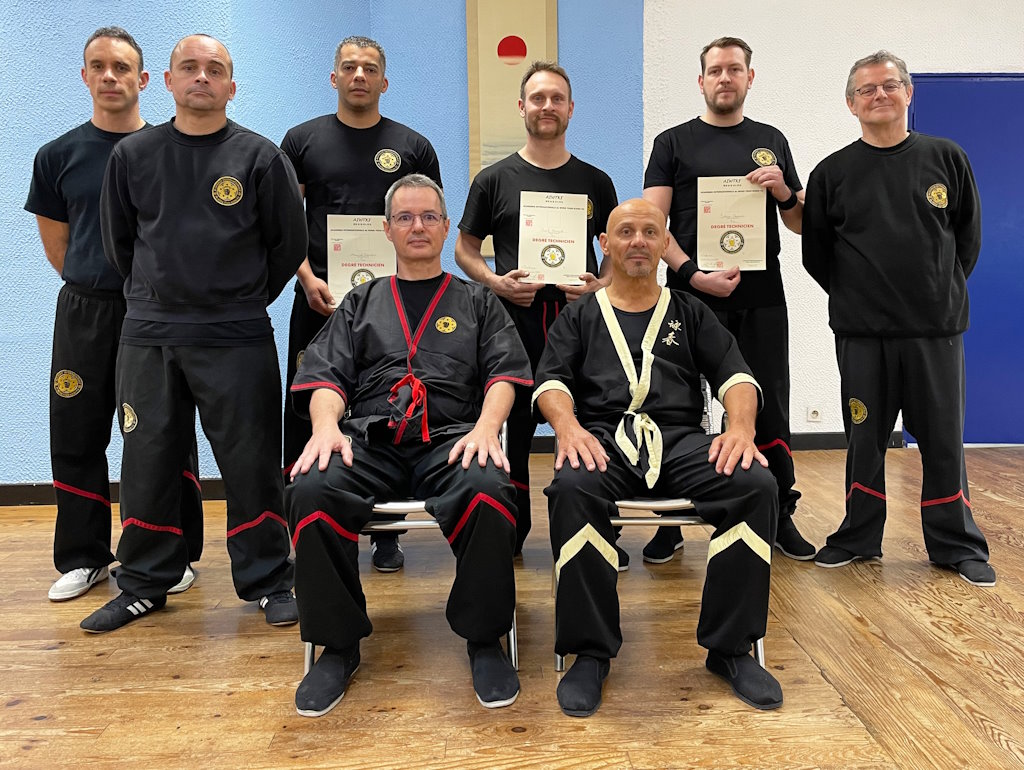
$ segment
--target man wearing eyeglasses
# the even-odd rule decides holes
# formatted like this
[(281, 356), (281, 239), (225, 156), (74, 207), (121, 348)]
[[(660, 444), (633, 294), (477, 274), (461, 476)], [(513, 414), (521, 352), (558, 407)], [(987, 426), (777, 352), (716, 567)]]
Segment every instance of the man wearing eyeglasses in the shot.
[[(618, 204), (614, 186), (608, 174), (570, 154), (566, 146), (566, 133), (574, 108), (571, 85), (566, 71), (554, 62), (535, 61), (522, 77), (518, 107), (528, 135), (525, 146), (516, 152), (480, 171), (472, 182), (455, 247), (456, 261), (468, 276), (497, 294), (512, 318), (535, 369), (546, 342), (548, 329), (567, 303), (606, 284), (600, 279), (594, 240), (605, 228), (610, 211)], [(550, 192), (587, 194), (586, 232), (587, 268), (578, 285), (550, 285), (520, 281), (529, 275), (519, 268), (520, 201), (522, 192)], [(508, 450), (519, 515), (516, 552), (520, 552), (531, 527), (529, 457), (536, 422), (531, 410), (529, 392), (516, 399), (509, 425)], [(488, 234), (494, 237), (494, 270), (485, 262), (480, 248)]]
[(423, 498), (456, 556), (456, 573), (446, 610), (451, 629), (466, 640), (478, 702), (491, 709), (512, 704), (520, 692), (517, 674), (497, 641), (511, 629), (515, 592), (512, 558), (516, 537), (515, 495), (498, 435), (520, 385), (529, 392), (533, 382), (528, 358), (510, 318), (492, 292), (442, 271), (441, 250), (450, 226), (442, 189), (426, 175), (406, 175), (390, 187), (384, 200), (385, 232), (397, 251), (397, 276), (376, 279), (351, 290), (307, 349), (291, 390), (297, 411), (309, 413), (313, 434), (292, 469), (286, 501), (296, 554), (296, 588), (302, 639), (326, 648), (299, 686), (295, 698), (298, 714), (312, 717), (326, 714), (339, 702), (360, 661), (359, 642), (372, 632), (357, 568), (358, 534), (370, 518), (374, 499)]
[[(287, 131), (281, 146), (293, 163), (305, 199), (309, 242), (307, 257), (298, 271), (290, 322), (286, 388), (291, 385), (305, 349), (334, 310), (337, 298), (331, 296), (327, 281), (327, 216), (333, 214), (379, 215), (386, 190), (399, 177), (413, 173), (423, 173), (441, 185), (437, 156), (429, 141), (414, 130), (380, 115), (379, 100), (388, 87), (385, 51), (377, 41), (357, 35), (343, 39), (337, 49), (330, 81), (337, 94), (337, 111), (305, 122)], [(295, 412), (290, 401), (286, 401), (284, 412), (284, 464), (286, 475), (310, 437), (310, 423)], [(371, 536), (372, 565), (380, 572), (395, 572), (405, 564), (397, 533), (376, 533)]]
[(907, 131), (907, 112), (914, 88), (905, 62), (888, 51), (880, 51), (855, 62), (848, 76), (845, 101), (861, 125), (862, 138), (824, 159), (810, 175), (803, 224), (803, 264), (829, 296), (830, 325), (835, 334), (847, 444), (846, 517), (814, 559), (820, 567), (841, 567), (854, 561), (880, 557), (886, 510), (884, 460), (887, 442), (900, 409), (906, 426), (919, 442), (923, 468), (921, 508), (925, 544), (931, 563), (951, 569), (972, 585), (993, 586), (996, 580), (985, 539), (972, 517), (962, 440), (965, 396), (962, 334), (968, 327), (967, 280), (978, 259), (981, 242), (981, 203), (966, 153), (952, 141)]
[[(702, 72), (697, 81), (707, 106), (703, 115), (662, 132), (655, 140), (645, 177), (643, 196), (669, 217), (671, 237), (664, 259), (669, 267), (668, 286), (689, 292), (707, 304), (737, 340), (741, 352), (762, 388), (763, 408), (757, 418), (755, 443), (768, 459), (779, 490), (779, 522), (774, 546), (787, 556), (801, 561), (813, 558), (816, 549), (801, 536), (792, 518), (801, 493), (794, 489), (795, 480), (789, 419), (790, 387), (788, 317), (780, 265), (779, 215), (787, 228), (799, 234), (803, 205), (802, 187), (787, 140), (777, 128), (744, 117), (744, 102), (756, 75), (750, 65), (752, 49), (740, 38), (724, 37), (710, 42), (700, 54)], [(733, 269), (703, 273), (696, 265), (697, 233), (697, 188), (699, 177), (742, 176), (766, 189), (767, 261), (763, 271)], [(683, 539), (679, 528), (661, 528), (644, 549), (644, 561), (659, 563), (670, 560)]]

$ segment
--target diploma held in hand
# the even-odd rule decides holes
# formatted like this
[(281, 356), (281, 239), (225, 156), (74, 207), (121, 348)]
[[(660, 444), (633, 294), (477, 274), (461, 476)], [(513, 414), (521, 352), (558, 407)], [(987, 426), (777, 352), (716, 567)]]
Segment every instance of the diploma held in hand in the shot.
[(702, 177), (698, 178), (697, 203), (697, 265), (701, 270), (716, 271), (738, 267), (742, 270), (766, 270), (766, 194), (764, 189), (741, 176), (731, 177)]
[(587, 219), (588, 197), (584, 194), (521, 191), (520, 204), (519, 251), (518, 267), (531, 273), (528, 277), (520, 279), (521, 282), (573, 285), (582, 283), (579, 276), (586, 271), (587, 243)]
[(335, 214), (327, 216), (328, 285), (336, 303), (352, 288), (375, 278), (396, 273), (396, 257), (393, 245), (386, 237), (383, 227), (383, 214), (371, 215), (343, 215)]

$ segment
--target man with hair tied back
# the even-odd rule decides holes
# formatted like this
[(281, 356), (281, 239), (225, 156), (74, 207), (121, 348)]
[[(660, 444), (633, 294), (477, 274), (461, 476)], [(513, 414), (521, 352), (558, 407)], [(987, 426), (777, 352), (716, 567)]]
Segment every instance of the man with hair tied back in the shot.
[(809, 178), (803, 226), (803, 264), (828, 295), (830, 324), (836, 339), (847, 447), (845, 519), (814, 558), (818, 566), (833, 568), (880, 556), (886, 512), (884, 461), (888, 441), (900, 409), (907, 429), (918, 440), (923, 469), (920, 510), (928, 559), (976, 586), (994, 586), (996, 579), (985, 540), (972, 515), (963, 447), (965, 388), (963, 337), (969, 322), (967, 281), (978, 260), (981, 244), (981, 209), (972, 169), (964, 150), (950, 140), (907, 131), (907, 110), (914, 92), (906, 62), (884, 49), (853, 63), (846, 86), (846, 105), (859, 122), (863, 137), (821, 161)]
[[(363, 36), (349, 36), (337, 46), (330, 83), (337, 92), (337, 111), (302, 123), (288, 130), (280, 146), (293, 163), (305, 201), (309, 241), (307, 256), (298, 270), (289, 328), (286, 391), (291, 385), (306, 347), (330, 317), (339, 298), (332, 296), (327, 284), (327, 216), (333, 214), (380, 215), (385, 193), (397, 178), (414, 173), (424, 174), (441, 186), (438, 159), (430, 142), (417, 132), (380, 114), (380, 98), (388, 89), (385, 51), (379, 42)], [(311, 435), (310, 423), (295, 412), (292, 402), (286, 398), (284, 413), (284, 463), (286, 476)], [(396, 533), (388, 532), (371, 535), (371, 563), (378, 572), (395, 572), (404, 566), (404, 555)]]
[[(614, 186), (607, 174), (570, 153), (566, 146), (566, 133), (574, 108), (571, 85), (566, 71), (554, 62), (536, 61), (527, 70), (522, 79), (518, 105), (527, 133), (526, 145), (517, 152), (481, 170), (472, 182), (455, 247), (456, 262), (469, 277), (496, 293), (511, 316), (535, 369), (547, 339), (547, 330), (567, 304), (602, 287), (593, 240), (604, 230), (608, 215), (617, 202)], [(587, 263), (579, 285), (549, 285), (520, 282), (529, 275), (518, 267), (520, 220), (520, 196), (523, 191), (587, 194), (587, 227), (585, 235)], [(531, 526), (529, 478), (529, 455), (536, 424), (531, 412), (529, 394), (523, 392), (516, 400), (508, 425), (508, 452), (518, 511), (516, 553), (520, 552)], [(494, 270), (486, 264), (480, 249), (487, 235), (494, 236)]]
[(293, 467), (286, 496), (296, 555), (296, 589), (303, 640), (326, 648), (295, 691), (297, 713), (316, 718), (339, 704), (360, 662), (359, 641), (372, 632), (358, 570), (358, 534), (370, 518), (376, 499), (424, 498), (427, 512), (436, 518), (456, 558), (455, 576), (447, 606), (447, 617), (454, 632), (466, 640), (476, 697), (487, 709), (511, 705), (519, 694), (519, 680), (498, 640), (512, 628), (515, 599), (513, 552), (515, 541), (515, 505), (499, 431), (508, 414), (517, 386), (532, 387), (528, 360), (508, 315), (492, 293), (443, 271), (440, 254), (450, 226), (442, 189), (425, 175), (404, 176), (390, 187), (384, 200), (385, 231), (397, 254), (397, 276), (379, 278), (351, 289), (308, 348), (291, 389), (296, 409), (312, 418), (312, 436)]
[[(106, 452), (115, 405), (115, 361), (125, 312), (124, 279), (105, 259), (100, 231), (99, 201), (102, 182), (110, 152), (121, 139), (147, 126), (139, 111), (139, 94), (149, 83), (149, 74), (143, 67), (143, 51), (132, 35), (118, 26), (97, 29), (85, 42), (81, 75), (92, 96), (93, 118), (42, 147), (36, 156), (26, 210), (35, 213), (46, 257), (65, 281), (58, 297), (54, 327), (50, 401), (50, 449), (57, 508), (54, 538), (54, 564), (62, 574), (47, 593), (51, 601), (64, 601), (80, 596), (108, 575), (108, 566), (114, 559), (111, 549), (111, 502)], [(180, 516), (187, 557), (178, 582), (167, 591), (176, 594), (190, 588), (196, 577), (190, 564), (199, 560), (203, 546), (202, 507), (194, 436), (190, 453), (173, 461), (178, 477)]]
[(127, 309), (117, 360), (117, 398), (124, 443), (121, 496), (122, 535), (118, 546), (120, 595), (82, 621), (82, 629), (95, 633), (111, 631), (165, 606), (168, 589), (178, 580), (186, 559), (170, 468), (188, 452), (196, 407), (224, 480), (227, 512), (227, 544), (235, 590), (240, 599), (259, 603), (270, 625), (288, 625), (297, 622), (280, 468), (280, 380), (278, 358), (267, 308), (293, 276), (307, 245), (301, 198), (290, 162), (273, 143), (227, 119), (226, 106), (236, 93), (231, 56), (221, 42), (207, 35), (191, 35), (174, 46), (164, 80), (176, 103), (173, 120), (120, 141), (111, 155), (101, 195), (101, 227), (106, 257), (125, 278)]
[[(778, 217), (793, 232), (799, 233), (803, 204), (802, 187), (786, 137), (776, 128), (744, 117), (744, 101), (754, 82), (750, 45), (737, 37), (722, 37), (706, 45), (700, 55), (701, 73), (697, 81), (707, 106), (703, 115), (665, 131), (656, 138), (645, 176), (643, 196), (667, 214), (672, 237), (666, 255), (669, 288), (682, 289), (703, 300), (736, 338), (742, 354), (763, 390), (764, 406), (757, 419), (756, 445), (766, 456), (779, 489), (779, 525), (774, 545), (791, 559), (810, 560), (816, 549), (803, 538), (792, 519), (800, 494), (796, 491), (789, 419), (790, 391), (788, 316), (781, 273)], [(740, 272), (738, 268), (706, 273), (697, 269), (697, 179), (711, 176), (742, 176), (766, 189), (766, 270)], [(668, 561), (684, 541), (679, 528), (663, 527), (644, 549), (644, 560), (656, 563)]]

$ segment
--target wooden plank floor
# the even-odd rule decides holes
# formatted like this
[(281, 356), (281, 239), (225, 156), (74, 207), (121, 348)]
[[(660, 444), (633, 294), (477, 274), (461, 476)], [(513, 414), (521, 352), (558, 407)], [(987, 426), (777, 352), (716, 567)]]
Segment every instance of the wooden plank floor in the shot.
[[(197, 584), (162, 611), (110, 635), (92, 636), (79, 631), (79, 620), (117, 592), (113, 581), (70, 603), (49, 603), (53, 507), (0, 508), (0, 559), (5, 583), (0, 595), (0, 767), (388, 768), (662, 768), (667, 767), (1024, 768), (1024, 556), (1021, 513), (1024, 508), (1024, 449), (970, 449), (968, 459), (975, 515), (987, 536), (1000, 580), (994, 589), (978, 589), (926, 563), (919, 523), (919, 458), (915, 450), (889, 450), (889, 521), (882, 560), (830, 571), (776, 556), (767, 647), (768, 664), (784, 687), (785, 705), (767, 714), (746, 707), (703, 667), (704, 654), (694, 641), (709, 529), (690, 526), (682, 556), (665, 565), (643, 565), (639, 553), (653, 529), (626, 529), (622, 541), (633, 556), (631, 570), (619, 578), (625, 643), (606, 684), (603, 708), (589, 720), (562, 716), (554, 697), (551, 559), (543, 513), (517, 567), (522, 694), (513, 707), (487, 712), (474, 700), (464, 644), (448, 629), (443, 610), (454, 564), (437, 532), (406, 535), (406, 569), (394, 575), (371, 573), (365, 552), (360, 556), (375, 634), (363, 643), (361, 668), (339, 708), (321, 720), (303, 719), (294, 713), (293, 694), (302, 671), (299, 630), (269, 628), (257, 608), (239, 601), (232, 591), (224, 540), (224, 504), (207, 503), (207, 542)], [(801, 503), (797, 518), (805, 534), (819, 545), (842, 516), (844, 452), (816, 451), (796, 453)], [(535, 456), (535, 512), (543, 512), (542, 486), (550, 477), (550, 456)]]

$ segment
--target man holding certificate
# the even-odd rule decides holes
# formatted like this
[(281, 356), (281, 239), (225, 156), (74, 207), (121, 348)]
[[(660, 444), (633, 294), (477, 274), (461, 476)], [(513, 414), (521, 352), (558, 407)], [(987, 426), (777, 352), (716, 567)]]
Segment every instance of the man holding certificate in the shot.
[[(528, 134), (525, 147), (480, 172), (471, 185), (455, 248), (456, 262), (469, 277), (491, 289), (501, 300), (513, 320), (535, 369), (547, 339), (547, 330), (565, 304), (601, 287), (593, 241), (605, 228), (609, 212), (618, 204), (614, 185), (606, 173), (572, 155), (566, 148), (565, 134), (573, 111), (571, 87), (566, 71), (553, 62), (534, 62), (522, 79), (519, 107)], [(535, 424), (528, 393), (518, 394), (508, 424), (508, 454), (519, 514), (516, 551), (520, 552), (531, 525), (528, 460)], [(494, 241), (494, 270), (486, 264), (481, 251), (483, 239), (490, 235)]]
[[(291, 386), (305, 349), (340, 302), (345, 291), (376, 276), (395, 273), (394, 250), (384, 235), (382, 226), (383, 198), (393, 181), (407, 174), (422, 173), (441, 185), (437, 156), (429, 141), (416, 132), (379, 114), (379, 98), (388, 88), (385, 53), (378, 42), (364, 37), (348, 37), (339, 44), (330, 81), (338, 93), (338, 111), (300, 124), (287, 132), (281, 147), (292, 161), (305, 198), (309, 243), (307, 258), (298, 270), (295, 296), (290, 320), (287, 387)], [(290, 400), (286, 400), (284, 415), (284, 466), (287, 473), (310, 437), (310, 423), (297, 415)], [(371, 536), (372, 562), (377, 571), (393, 572), (402, 568), (405, 560), (395, 532)]]
[[(779, 259), (780, 243), (777, 211), (788, 229), (800, 233), (804, 194), (786, 138), (776, 128), (743, 117), (744, 100), (754, 80), (750, 47), (739, 38), (723, 37), (705, 46), (700, 57), (702, 73), (697, 80), (707, 106), (702, 116), (662, 132), (656, 139), (645, 176), (644, 198), (658, 206), (669, 218), (672, 238), (664, 259), (670, 268), (667, 285), (693, 293), (710, 307), (737, 340), (743, 356), (763, 390), (764, 406), (757, 419), (756, 444), (768, 459), (779, 490), (779, 524), (775, 546), (792, 559), (810, 560), (816, 549), (802, 537), (791, 518), (801, 493), (794, 489), (794, 468), (790, 450), (788, 320)], [(682, 544), (682, 533), (676, 528), (661, 528), (644, 550), (645, 561), (666, 562)]]

